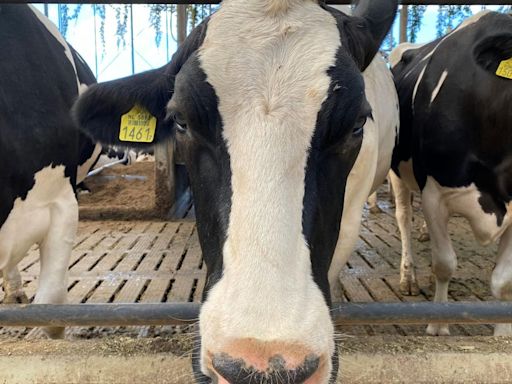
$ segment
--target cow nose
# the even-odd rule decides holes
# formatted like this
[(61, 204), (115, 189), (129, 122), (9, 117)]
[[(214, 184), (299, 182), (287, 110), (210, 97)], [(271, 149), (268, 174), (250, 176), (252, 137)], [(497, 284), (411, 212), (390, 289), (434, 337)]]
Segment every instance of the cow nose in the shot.
[(320, 361), (318, 356), (311, 354), (305, 357), (303, 361), (298, 365), (294, 364), (290, 365), (282, 355), (275, 355), (269, 358), (265, 364), (257, 363), (258, 368), (242, 358), (235, 358), (226, 353), (221, 353), (213, 356), (212, 365), (216, 372), (230, 384), (258, 384), (265, 383), (280, 384), (301, 384), (305, 382), (318, 370)]

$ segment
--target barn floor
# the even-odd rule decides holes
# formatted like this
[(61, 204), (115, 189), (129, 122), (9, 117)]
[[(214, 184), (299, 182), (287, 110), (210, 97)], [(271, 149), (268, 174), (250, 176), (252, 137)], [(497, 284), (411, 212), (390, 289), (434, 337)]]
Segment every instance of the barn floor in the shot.
[[(205, 274), (192, 211), (182, 222), (110, 221), (85, 221), (80, 223), (78, 234), (71, 260), (69, 279), (69, 303), (102, 303), (200, 301)], [(398, 290), (400, 255), (400, 240), (394, 216), (394, 210), (386, 191), (383, 187), (379, 192), (379, 204), (383, 211), (379, 214), (370, 214), (366, 209), (359, 242), (343, 274), (344, 295), (347, 301), (356, 302), (423, 301), (430, 300), (434, 292), (431, 283), (429, 243), (416, 242), (422, 220), (416, 201), (415, 205), (414, 236), (421, 295), (416, 297), (403, 297)], [(496, 246), (484, 248), (477, 244), (462, 218), (453, 218), (450, 227), (455, 249), (458, 255), (459, 267), (450, 287), (451, 300), (486, 300), (491, 298), (488, 281), (494, 264)], [(180, 330), (173, 327), (118, 327), (114, 328), (71, 328), (67, 330), (69, 336), (80, 339), (87, 339), (115, 335), (122, 335), (134, 337), (148, 337), (170, 335)], [(424, 334), (424, 326), (354, 326), (339, 328), (340, 332), (350, 335), (406, 335), (411, 336)], [(37, 278), (39, 270), (38, 251), (34, 248), (20, 265), (27, 295), (32, 298), (37, 287)], [(492, 327), (487, 325), (465, 326), (456, 325), (451, 328), (453, 335), (465, 336), (474, 335), (492, 335)], [(15, 328), (0, 328), (0, 338), (38, 338), (42, 333), (37, 329)], [(4, 293), (0, 292), (0, 301)]]

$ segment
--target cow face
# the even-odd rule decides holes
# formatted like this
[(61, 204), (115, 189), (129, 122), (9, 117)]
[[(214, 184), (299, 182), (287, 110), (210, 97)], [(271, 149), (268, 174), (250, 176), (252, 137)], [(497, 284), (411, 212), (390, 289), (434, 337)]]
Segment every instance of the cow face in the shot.
[[(233, 0), (225, 2), (217, 12), (194, 32), (169, 65), (159, 70), (93, 88), (80, 99), (75, 110), (78, 122), (97, 139), (112, 143), (119, 129), (119, 116), (136, 104), (142, 105), (159, 119), (157, 140), (173, 131), (178, 144), (183, 150), (195, 200), (198, 232), (208, 272), (199, 323), (200, 335), (194, 368), (198, 380), (226, 383), (274, 382), (279, 383), (326, 383), (336, 374), (331, 360), (335, 357), (327, 274), (337, 240), (347, 177), (357, 157), (364, 133), (363, 126), (371, 112), (365, 97), (361, 72), (372, 60), (394, 17), (397, 1), (361, 1), (353, 18), (306, 0), (268, 0), (245, 2)], [(165, 114), (172, 123), (172, 129), (165, 125)], [(154, 94), (148, 97), (151, 84)]]

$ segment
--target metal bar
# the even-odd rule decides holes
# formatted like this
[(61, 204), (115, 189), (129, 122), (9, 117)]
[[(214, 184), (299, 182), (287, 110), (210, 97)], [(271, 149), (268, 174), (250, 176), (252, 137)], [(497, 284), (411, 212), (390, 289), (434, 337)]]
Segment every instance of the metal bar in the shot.
[(424, 324), (431, 323), (476, 324), (512, 323), (512, 302), (469, 302), (441, 303), (423, 302), (421, 303), (366, 303), (362, 304), (348, 303), (337, 304), (333, 306), (332, 314), (335, 323), (339, 325), (370, 324)]
[[(196, 322), (199, 314), (199, 304), (191, 303), (161, 303), (157, 304), (96, 304), (50, 305), (39, 304), (25, 305), (0, 305), (0, 326), (23, 326), (27, 327), (44, 326), (120, 326), (155, 325), (184, 325)], [(335, 304), (332, 311), (334, 322), (338, 325), (377, 324), (417, 324), (440, 323), (475, 324), (512, 323), (512, 302), (468, 302), (446, 303), (425, 303), (364, 303), (360, 304), (348, 303)]]
[[(161, 0), (90, 0), (83, 1), (79, 0), (68, 0), (66, 4), (107, 4), (111, 3), (120, 4), (189, 4), (219, 4), (220, 0), (172, 0), (172, 2)], [(406, 5), (510, 5), (512, 0), (401, 0), (400, 3)], [(9, 3), (53, 3), (43, 0), (8, 0)], [(351, 0), (327, 0), (326, 4), (350, 4)], [(1, 0), (0, 3), (4, 1)]]
[(104, 165), (99, 168), (95, 169), (91, 171), (87, 174), (87, 177), (93, 176), (100, 173), (101, 172), (105, 169), (115, 166), (115, 165), (125, 163), (128, 159), (128, 150), (125, 150), (124, 154), (122, 159), (111, 162)]
[(63, 305), (32, 304), (28, 305), (0, 305), (0, 326), (21, 326), (30, 327), (53, 326), (108, 326), (177, 325), (184, 325), (194, 323), (198, 319), (199, 305), (190, 303), (164, 303), (160, 304), (85, 304)]

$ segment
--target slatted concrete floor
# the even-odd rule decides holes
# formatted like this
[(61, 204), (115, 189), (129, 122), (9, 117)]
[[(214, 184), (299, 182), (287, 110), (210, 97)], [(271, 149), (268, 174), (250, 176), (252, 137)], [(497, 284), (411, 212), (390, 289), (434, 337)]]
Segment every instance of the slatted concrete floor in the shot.
[[(180, 222), (81, 222), (71, 260), (69, 286), (69, 302), (74, 303), (102, 303), (200, 301), (205, 275), (195, 225), (191, 219)], [(343, 273), (343, 283), (345, 300), (355, 302), (423, 301), (432, 299), (429, 244), (416, 241), (422, 220), (416, 203), (415, 210), (414, 248), (418, 255), (417, 260), (421, 295), (417, 297), (403, 297), (398, 290), (400, 255), (400, 242), (392, 205), (382, 189), (380, 205), (384, 212), (374, 215), (365, 211), (359, 243)], [(450, 299), (455, 300), (485, 300), (491, 298), (488, 284), (495, 257), (496, 246), (484, 248), (478, 245), (462, 219), (454, 218), (450, 226), (455, 248), (459, 256), (459, 266), (450, 290)], [(149, 336), (176, 331), (170, 327), (129, 327), (125, 328), (72, 328), (67, 331), (70, 336), (85, 338), (97, 337), (114, 333), (141, 336)], [(372, 334), (387, 333), (398, 335), (420, 335), (424, 333), (424, 326), (355, 326), (343, 327), (339, 331), (349, 334)], [(34, 247), (20, 265), (27, 295), (32, 298), (37, 287), (38, 265), (38, 251)], [(489, 325), (475, 326), (452, 326), (452, 333), (456, 335), (490, 335), (493, 331)], [(39, 337), (40, 331), (21, 328), (6, 328), (0, 330), (0, 337)]]

